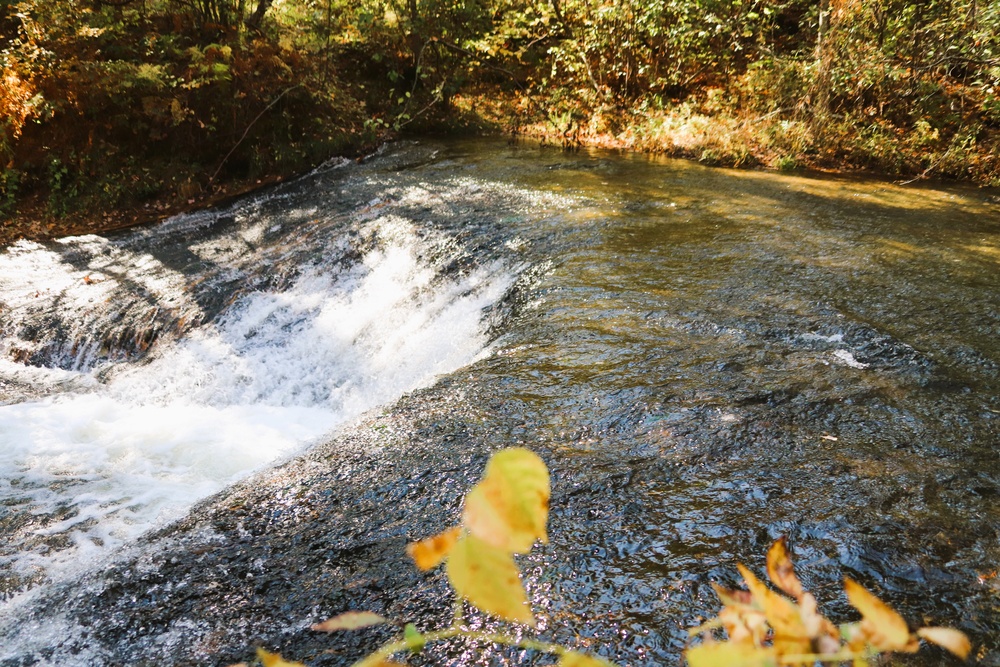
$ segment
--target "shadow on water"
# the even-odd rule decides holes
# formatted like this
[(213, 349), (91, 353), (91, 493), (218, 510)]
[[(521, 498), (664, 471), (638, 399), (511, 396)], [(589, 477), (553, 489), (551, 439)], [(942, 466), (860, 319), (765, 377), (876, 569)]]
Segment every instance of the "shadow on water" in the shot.
[[(454, 522), (461, 498), (496, 448), (521, 445), (538, 450), (553, 472), (551, 543), (523, 561), (545, 636), (633, 665), (676, 664), (689, 628), (719, 608), (708, 583), (737, 584), (736, 562), (760, 569), (769, 542), (788, 534), (805, 583), (837, 622), (854, 618), (839, 588), (845, 573), (876, 590), (915, 624), (953, 625), (972, 635), (980, 665), (1000, 665), (1000, 462), (1000, 375), (1000, 216), (989, 192), (705, 169), (683, 162), (475, 142), (399, 147), (343, 177), (345, 212), (368, 206), (447, 232), (456, 241), (455, 272), (498, 258), (529, 268), (493, 311), (492, 353), (379, 411), (303, 456), (242, 483), (203, 503), (177, 524), (149, 536), (122, 562), (37, 595), (0, 629), (18, 649), (0, 654), (0, 664), (227, 664), (244, 660), (257, 643), (317, 665), (348, 665), (382, 636), (377, 628), (349, 636), (315, 636), (308, 625), (346, 609), (366, 609), (426, 625), (445, 621), (450, 613), (442, 575), (419, 576), (402, 555), (406, 543)], [(335, 241), (344, 226), (311, 232), (314, 205), (305, 183), (268, 215), (286, 220), (288, 272)], [(506, 664), (518, 656), (451, 646), (411, 659), (412, 663)], [(946, 655), (927, 650), (898, 664), (948, 664)], [(509, 207), (511, 189), (535, 194), (545, 205)], [(187, 255), (149, 250), (174, 266), (203, 261)], [(297, 244), (296, 236), (323, 233), (322, 243)]]

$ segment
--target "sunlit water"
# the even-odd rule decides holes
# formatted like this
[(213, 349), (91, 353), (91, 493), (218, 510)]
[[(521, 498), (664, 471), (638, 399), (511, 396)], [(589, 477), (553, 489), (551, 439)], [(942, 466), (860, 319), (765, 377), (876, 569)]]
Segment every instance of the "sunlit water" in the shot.
[[(723, 170), (675, 161), (473, 141), (398, 145), (366, 164), (341, 166), (217, 214), (201, 214), (110, 241), (94, 238), (10, 249), (0, 278), (7, 351), (5, 433), (21, 433), (3, 455), (9, 489), (8, 590), (30, 587), (0, 618), (0, 664), (111, 664), (142, 660), (240, 662), (257, 639), (320, 664), (349, 664), (357, 653), (307, 628), (360, 592), (376, 611), (413, 613), (415, 591), (388, 583), (409, 577), (383, 549), (441, 528), (490, 449), (518, 445), (537, 449), (553, 469), (551, 544), (529, 562), (528, 586), (550, 638), (587, 645), (625, 664), (674, 664), (691, 626), (719, 608), (708, 582), (736, 585), (736, 562), (757, 567), (771, 539), (788, 534), (805, 582), (838, 623), (853, 617), (837, 587), (844, 573), (859, 579), (895, 604), (912, 622), (959, 626), (971, 634), (982, 664), (1000, 665), (1000, 466), (1000, 216), (996, 192)], [(236, 524), (205, 544), (220, 545), (218, 578), (176, 549), (79, 584), (67, 609), (63, 592), (37, 593), (70, 554), (103, 558), (235, 478), (302, 449), (344, 420), (426, 385), (337, 439), (332, 455), (298, 482), (262, 477), (260, 489), (236, 492), (240, 502), (195, 511), (217, 525)], [(506, 660), (499, 654), (444, 653), (473, 665)], [(267, 489), (297, 485), (306, 496), (287, 494), (268, 508)], [(266, 578), (271, 552), (295, 577)], [(177, 589), (196, 590), (201, 612), (193, 613)], [(945, 659), (931, 651), (920, 665)]]

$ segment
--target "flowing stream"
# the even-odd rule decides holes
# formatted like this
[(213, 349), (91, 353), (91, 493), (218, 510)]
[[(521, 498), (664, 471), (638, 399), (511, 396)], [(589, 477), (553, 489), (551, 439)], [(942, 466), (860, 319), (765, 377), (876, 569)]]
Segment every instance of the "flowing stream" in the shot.
[[(257, 643), (314, 664), (347, 665), (379, 637), (317, 638), (308, 625), (347, 608), (366, 608), (431, 625), (449, 614), (442, 577), (415, 574), (401, 555), (404, 543), (447, 526), (491, 450), (520, 444), (538, 450), (553, 471), (552, 543), (523, 562), (544, 635), (635, 665), (676, 663), (689, 628), (718, 609), (708, 582), (737, 585), (736, 562), (760, 569), (768, 542), (787, 534), (804, 580), (836, 622), (855, 619), (838, 587), (845, 573), (874, 588), (914, 623), (957, 626), (972, 635), (980, 664), (1000, 666), (1000, 196), (990, 191), (714, 169), (678, 161), (472, 140), (399, 143), (361, 162), (331, 162), (310, 175), (222, 208), (115, 235), (11, 245), (0, 258), (0, 665), (230, 664), (248, 659)], [(438, 649), (446, 663), (497, 664), (535, 657), (460, 646)], [(947, 658), (932, 649), (901, 664), (939, 664)]]

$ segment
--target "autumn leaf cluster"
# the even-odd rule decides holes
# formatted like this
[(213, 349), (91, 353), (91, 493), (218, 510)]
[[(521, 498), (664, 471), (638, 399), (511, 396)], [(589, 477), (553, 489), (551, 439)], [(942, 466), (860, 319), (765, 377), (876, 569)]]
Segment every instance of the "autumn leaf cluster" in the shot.
[[(311, 627), (318, 632), (350, 631), (382, 624), (397, 624), (403, 633), (357, 662), (352, 667), (401, 667), (400, 654), (421, 652), (428, 643), (461, 637), (475, 642), (529, 649), (558, 656), (557, 667), (616, 667), (606, 659), (522, 635), (476, 630), (464, 621), (465, 604), (507, 622), (535, 628), (537, 624), (514, 556), (528, 553), (537, 541), (546, 542), (550, 489), (549, 471), (542, 460), (529, 449), (516, 448), (499, 451), (489, 461), (482, 479), (467, 493), (459, 524), (431, 537), (410, 544), (406, 550), (418, 568), (426, 571), (444, 564), (447, 577), (456, 594), (454, 622), (450, 627), (421, 633), (412, 623), (396, 621), (368, 611), (347, 611)], [(972, 649), (966, 635), (954, 629), (928, 626), (912, 631), (900, 615), (851, 578), (845, 578), (846, 597), (863, 617), (857, 622), (837, 626), (820, 614), (816, 598), (805, 590), (795, 571), (784, 536), (772, 544), (766, 556), (767, 575), (777, 592), (742, 565), (737, 566), (748, 590), (730, 589), (712, 584), (724, 606), (718, 616), (689, 631), (692, 637), (702, 636), (702, 642), (684, 652), (689, 667), (774, 667), (781, 665), (847, 664), (863, 667), (879, 656), (894, 652), (917, 652), (921, 640), (937, 645), (964, 659)], [(286, 661), (281, 655), (258, 648), (257, 661), (264, 667), (304, 667), (302, 663)], [(724, 630), (724, 641), (714, 634)]]
[[(951, 628), (923, 627), (912, 633), (904, 618), (850, 577), (844, 579), (845, 590), (849, 603), (861, 613), (863, 620), (837, 627), (819, 613), (816, 598), (804, 589), (794, 569), (784, 537), (772, 543), (766, 558), (768, 578), (784, 595), (772, 590), (743, 565), (737, 566), (749, 590), (733, 590), (713, 585), (724, 607), (717, 617), (690, 631), (693, 636), (703, 635), (703, 643), (688, 650), (686, 655), (690, 667), (759, 667), (794, 664), (811, 665), (818, 663), (833, 664), (849, 663), (856, 667), (861, 667), (880, 654), (895, 652), (917, 652), (921, 639), (940, 646), (964, 659), (970, 651), (970, 642), (964, 634)], [(723, 628), (727, 636), (726, 641), (715, 641), (713, 630)]]

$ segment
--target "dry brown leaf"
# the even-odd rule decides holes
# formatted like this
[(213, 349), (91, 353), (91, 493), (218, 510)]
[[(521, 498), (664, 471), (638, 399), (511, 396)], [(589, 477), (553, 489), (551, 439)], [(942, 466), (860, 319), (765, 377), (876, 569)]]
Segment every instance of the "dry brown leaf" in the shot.
[(353, 630), (371, 626), (383, 624), (389, 622), (386, 618), (372, 612), (346, 612), (331, 618), (321, 623), (312, 625), (311, 629), (315, 631), (327, 632), (331, 632), (343, 630)]
[(851, 578), (845, 577), (845, 590), (849, 601), (862, 615), (861, 628), (870, 644), (880, 651), (891, 651), (914, 652), (919, 649), (919, 643), (911, 633), (904, 619), (887, 605)]
[(785, 593), (799, 601), (804, 593), (802, 585), (795, 573), (792, 561), (788, 552), (786, 536), (782, 536), (771, 545), (767, 553), (766, 559), (768, 575), (773, 584)]
[(951, 628), (935, 627), (925, 627), (919, 629), (916, 634), (920, 637), (947, 650), (962, 659), (966, 659), (971, 650), (971, 645), (970, 641), (966, 635), (960, 631)]
[(426, 539), (407, 545), (406, 550), (420, 570), (429, 570), (441, 564), (459, 537), (460, 527), (454, 527), (443, 532)]

